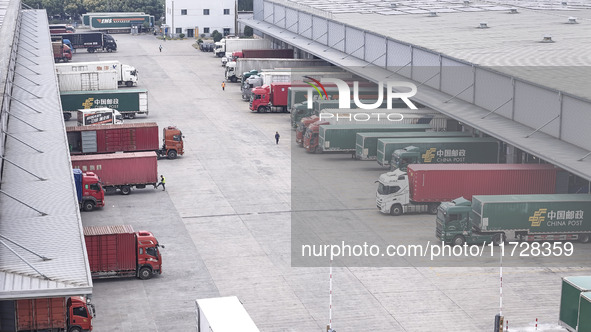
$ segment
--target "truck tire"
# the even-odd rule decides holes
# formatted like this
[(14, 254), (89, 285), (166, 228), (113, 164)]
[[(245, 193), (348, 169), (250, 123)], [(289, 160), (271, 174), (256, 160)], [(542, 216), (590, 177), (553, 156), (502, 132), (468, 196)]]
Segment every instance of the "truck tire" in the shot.
[(403, 211), (403, 209), (401, 205), (399, 204), (393, 204), (390, 210), (390, 214), (393, 216), (398, 216), (402, 215)]
[(588, 243), (590, 240), (590, 235), (588, 234), (582, 234), (578, 236), (578, 241), (582, 243)]
[(505, 242), (506, 238), (504, 233), (496, 233), (495, 235), (494, 233), (492, 240), (493, 244), (498, 246)]
[(67, 331), (70, 332), (82, 332), (81, 328), (76, 326), (72, 327)]
[(171, 159), (172, 160), (177, 158), (177, 151), (175, 150), (171, 150), (169, 151), (168, 151), (167, 155), (168, 159)]
[(87, 212), (89, 212), (93, 210), (95, 206), (95, 203), (92, 201), (84, 201), (83, 206), (83, 210)]
[(452, 245), (457, 246), (463, 246), (466, 241), (463, 235), (457, 235), (453, 238)]
[(129, 81), (124, 84), (128, 87), (131, 87), (135, 84), (133, 82)]
[(129, 195), (131, 192), (131, 187), (129, 186), (124, 186), (120, 187), (121, 194), (125, 195)]
[(436, 215), (438, 211), (439, 203), (433, 203), (428, 205), (428, 213), (434, 215)]
[(94, 53), (95, 51), (95, 49), (93, 48), (88, 48), (87, 51), (89, 53)]
[(264, 107), (266, 106), (259, 106), (257, 110), (257, 113), (264, 113), (266, 108)]
[(138, 276), (140, 279), (145, 280), (149, 279), (152, 277), (152, 273), (149, 267), (142, 267), (139, 271)]
[(113, 49), (109, 47), (108, 48), (107, 46), (106, 51), (109, 53), (113, 52)]

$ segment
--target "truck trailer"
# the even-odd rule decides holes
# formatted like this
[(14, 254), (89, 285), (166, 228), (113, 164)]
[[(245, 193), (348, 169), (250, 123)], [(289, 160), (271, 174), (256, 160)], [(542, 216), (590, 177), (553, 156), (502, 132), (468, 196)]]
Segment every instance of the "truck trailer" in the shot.
[(79, 206), (81, 210), (87, 211), (91, 211), (98, 207), (104, 207), (105, 204), (104, 199), (104, 191), (101, 185), (99, 177), (95, 174), (91, 172), (84, 173), (79, 169), (73, 169), (74, 180)]
[(182, 132), (177, 128), (173, 126), (164, 127), (162, 130), (162, 146), (159, 148), (158, 133), (158, 125), (155, 123), (129, 123), (118, 125), (100, 125), (88, 126), (66, 127), (67, 136), (70, 147), (70, 154), (74, 155), (81, 154), (98, 154), (118, 152), (128, 152), (155, 151), (159, 157), (166, 157), (169, 159), (174, 159), (179, 155), (184, 155), (184, 145)]
[[(591, 290), (591, 276), (574, 276), (570, 277), (563, 277), (562, 282), (559, 315), (559, 324), (570, 331), (577, 331), (577, 327), (580, 323), (582, 314), (585, 316), (582, 323), (588, 329), (580, 330), (581, 331), (588, 331), (590, 326), (586, 324), (591, 316), (591, 312), (588, 307), (589, 297)], [(582, 305), (583, 312), (581, 312), (581, 303)], [(585, 294), (585, 298), (583, 298), (583, 294)]]
[(394, 138), (409, 138), (438, 137), (471, 137), (471, 133), (467, 132), (453, 131), (427, 131), (423, 132), (412, 132), (408, 133), (392, 132), (367, 132), (357, 133), (356, 138), (356, 159), (361, 160), (376, 160), (377, 156), (377, 147), (379, 139)]
[(73, 46), (74, 50), (79, 49), (87, 49), (87, 52), (92, 53), (99, 51), (103, 51), (112, 52), (117, 50), (117, 46), (116, 42), (113, 37), (107, 34), (100, 32), (85, 32), (83, 33), (78, 32), (74, 33), (64, 33), (52, 34), (52, 36), (60, 36), (64, 39), (68, 39)]
[(376, 203), (380, 212), (397, 216), (409, 212), (427, 213), (435, 214), (440, 203), (450, 201), (458, 197), (463, 197), (469, 200), (474, 195), (550, 194), (564, 191), (567, 173), (547, 164), (413, 164), (408, 166), (406, 172), (398, 170), (380, 175), (376, 195)]
[(110, 108), (104, 107), (99, 108), (87, 109), (82, 109), (77, 111), (77, 122), (78, 126), (98, 125), (123, 124), (123, 117), (117, 110)]
[[(431, 164), (448, 163), (460, 164), (461, 163), (497, 163), (499, 160), (499, 141), (493, 138), (469, 137), (452, 137), (444, 138), (436, 137), (428, 138), (397, 139), (390, 139), (386, 138), (378, 140), (377, 153), (377, 162), (382, 166), (389, 166), (393, 155), (393, 151), (406, 149), (405, 152), (411, 152), (413, 156), (420, 156), (420, 159), (412, 159), (413, 163), (427, 163)], [(404, 170), (408, 163), (403, 159), (396, 159), (392, 165), (393, 171), (396, 167)]]
[(71, 119), (71, 113), (81, 109), (90, 109), (103, 107), (107, 107), (118, 111), (125, 118), (133, 119), (137, 114), (145, 114), (147, 117), (149, 113), (148, 106), (148, 91), (145, 89), (120, 89), (116, 90), (82, 91), (68, 91), (60, 92), (60, 97), (65, 121)]
[(215, 43), (214, 55), (220, 58), (224, 56), (226, 52), (230, 52), (241, 51), (244, 49), (267, 49), (271, 47), (271, 41), (267, 39), (249, 39), (233, 38), (231, 39), (225, 38)]
[(74, 72), (70, 72), (58, 73), (57, 75), (60, 93), (68, 91), (85, 91), (108, 90), (114, 90), (118, 88), (118, 72), (113, 70), (98, 72), (94, 71)]
[(142, 189), (152, 185), (155, 189), (158, 182), (157, 165), (157, 155), (153, 152), (135, 152), (131, 153), (96, 154), (90, 155), (72, 155), (71, 158), (73, 168), (81, 169), (84, 172), (93, 172), (99, 177), (102, 187), (108, 192), (114, 192), (118, 190), (124, 195), (130, 194), (132, 188)]
[(13, 300), (15, 311), (14, 320), (5, 326), (14, 326), (16, 332), (47, 331), (58, 332), (73, 332), (92, 331), (92, 320), (95, 316), (94, 305), (90, 303), (90, 299), (81, 296), (66, 297), (40, 298)]
[(450, 202), (445, 202), (441, 204), (437, 212), (436, 227), (436, 235), (441, 241), (455, 245), (472, 244), (481, 244), (487, 242), (492, 242), (497, 245), (503, 243), (507, 239), (521, 241), (579, 241), (583, 243), (589, 242), (591, 230), (591, 195), (581, 194), (548, 194), (544, 195), (476, 195), (471, 198), (458, 198)]
[(259, 330), (247, 312), (242, 304), (236, 296), (199, 299), (195, 300), (195, 306), (197, 328), (197, 332), (259, 332)]
[(91, 274), (93, 279), (113, 278), (124, 277), (137, 277), (141, 279), (150, 279), (153, 275), (162, 273), (162, 258), (158, 248), (162, 247), (152, 233), (147, 231), (142, 231), (134, 232), (133, 227), (129, 225), (123, 225), (119, 226), (88, 226), (84, 227), (84, 234)]
[(119, 61), (97, 61), (95, 62), (79, 62), (64, 64), (59, 64), (55, 65), (56, 71), (58, 74), (70, 72), (101, 72), (115, 70), (117, 73), (117, 79), (118, 85), (124, 85), (131, 87), (138, 84), (138, 72), (136, 68), (130, 65), (120, 63)]

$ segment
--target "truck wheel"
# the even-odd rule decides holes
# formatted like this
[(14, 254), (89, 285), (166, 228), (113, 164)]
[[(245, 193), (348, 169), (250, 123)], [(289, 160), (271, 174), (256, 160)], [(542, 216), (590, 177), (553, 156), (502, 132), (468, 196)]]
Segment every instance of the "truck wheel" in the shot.
[(495, 234), (494, 235), (492, 239), (493, 243), (493, 244), (499, 246), (504, 243), (506, 238), (504, 233), (497, 233)]
[(267, 109), (263, 106), (259, 106), (257, 110), (258, 113), (262, 113), (266, 111), (264, 110)]
[(175, 150), (170, 150), (167, 155), (168, 159), (176, 159), (177, 157), (177, 151)]
[(580, 234), (578, 238), (579, 242), (583, 243), (587, 243), (590, 241), (590, 237), (589, 234)]
[(129, 113), (129, 119), (135, 119), (136, 115), (135, 113), (131, 113), (130, 115)]
[(128, 87), (132, 87), (134, 84), (133, 82), (129, 81), (127, 82), (126, 83), (127, 88)]
[(94, 202), (90, 201), (86, 201), (83, 203), (83, 207), (84, 211), (85, 211), (89, 212), (93, 210), (95, 205)]
[(460, 235), (456, 235), (453, 239), (452, 244), (455, 246), (462, 246), (466, 241), (464, 237), (465, 236)]
[(402, 206), (400, 204), (396, 204), (391, 207), (390, 212), (391, 215), (396, 216), (402, 215), (403, 211)]
[(434, 215), (436, 215), (438, 211), (439, 204), (437, 203), (433, 204), (430, 204), (428, 207), (428, 213)]
[(87, 49), (88, 53), (94, 53), (95, 51), (95, 49), (93, 48), (89, 48)]
[(319, 154), (323, 153), (323, 152), (322, 148), (318, 145), (318, 147), (317, 145), (314, 151), (314, 153)]
[(129, 195), (131, 191), (131, 190), (130, 186), (123, 186), (120, 188), (121, 194), (125, 195)]
[(139, 277), (140, 279), (145, 280), (149, 279), (152, 277), (152, 273), (150, 269), (147, 267), (142, 267), (139, 272)]
[(113, 49), (109, 47), (105, 50), (109, 53), (113, 52)]
[(80, 332), (82, 331), (80, 327), (72, 327), (67, 331), (72, 332)]

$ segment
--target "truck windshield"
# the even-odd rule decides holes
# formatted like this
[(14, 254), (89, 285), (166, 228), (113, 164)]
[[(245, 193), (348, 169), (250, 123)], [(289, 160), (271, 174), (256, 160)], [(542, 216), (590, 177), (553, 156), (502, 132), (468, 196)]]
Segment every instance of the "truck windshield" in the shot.
[(399, 186), (387, 186), (380, 182), (378, 188), (378, 193), (382, 195), (387, 195), (396, 193), (401, 190)]
[(158, 249), (155, 247), (150, 247), (146, 248), (146, 253), (149, 255), (157, 258), (158, 256)]

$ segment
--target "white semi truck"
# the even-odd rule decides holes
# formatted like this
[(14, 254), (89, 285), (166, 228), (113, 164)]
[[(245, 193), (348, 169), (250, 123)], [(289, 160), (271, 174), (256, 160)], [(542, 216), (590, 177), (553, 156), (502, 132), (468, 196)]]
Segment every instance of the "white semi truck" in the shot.
[(221, 58), (228, 52), (242, 51), (244, 49), (266, 49), (271, 48), (271, 44), (270, 40), (264, 39), (245, 39), (235, 38), (229, 39), (225, 38), (215, 43), (214, 55)]
[(99, 61), (97, 62), (85, 62), (58, 64), (55, 65), (57, 74), (72, 72), (95, 72), (116, 71), (117, 85), (125, 85), (130, 87), (138, 84), (138, 72), (136, 68), (127, 64), (123, 64), (118, 61)]
[(259, 332), (259, 330), (241, 303), (235, 295), (228, 297), (221, 297), (215, 298), (197, 299), (195, 308), (197, 324), (197, 332)]

